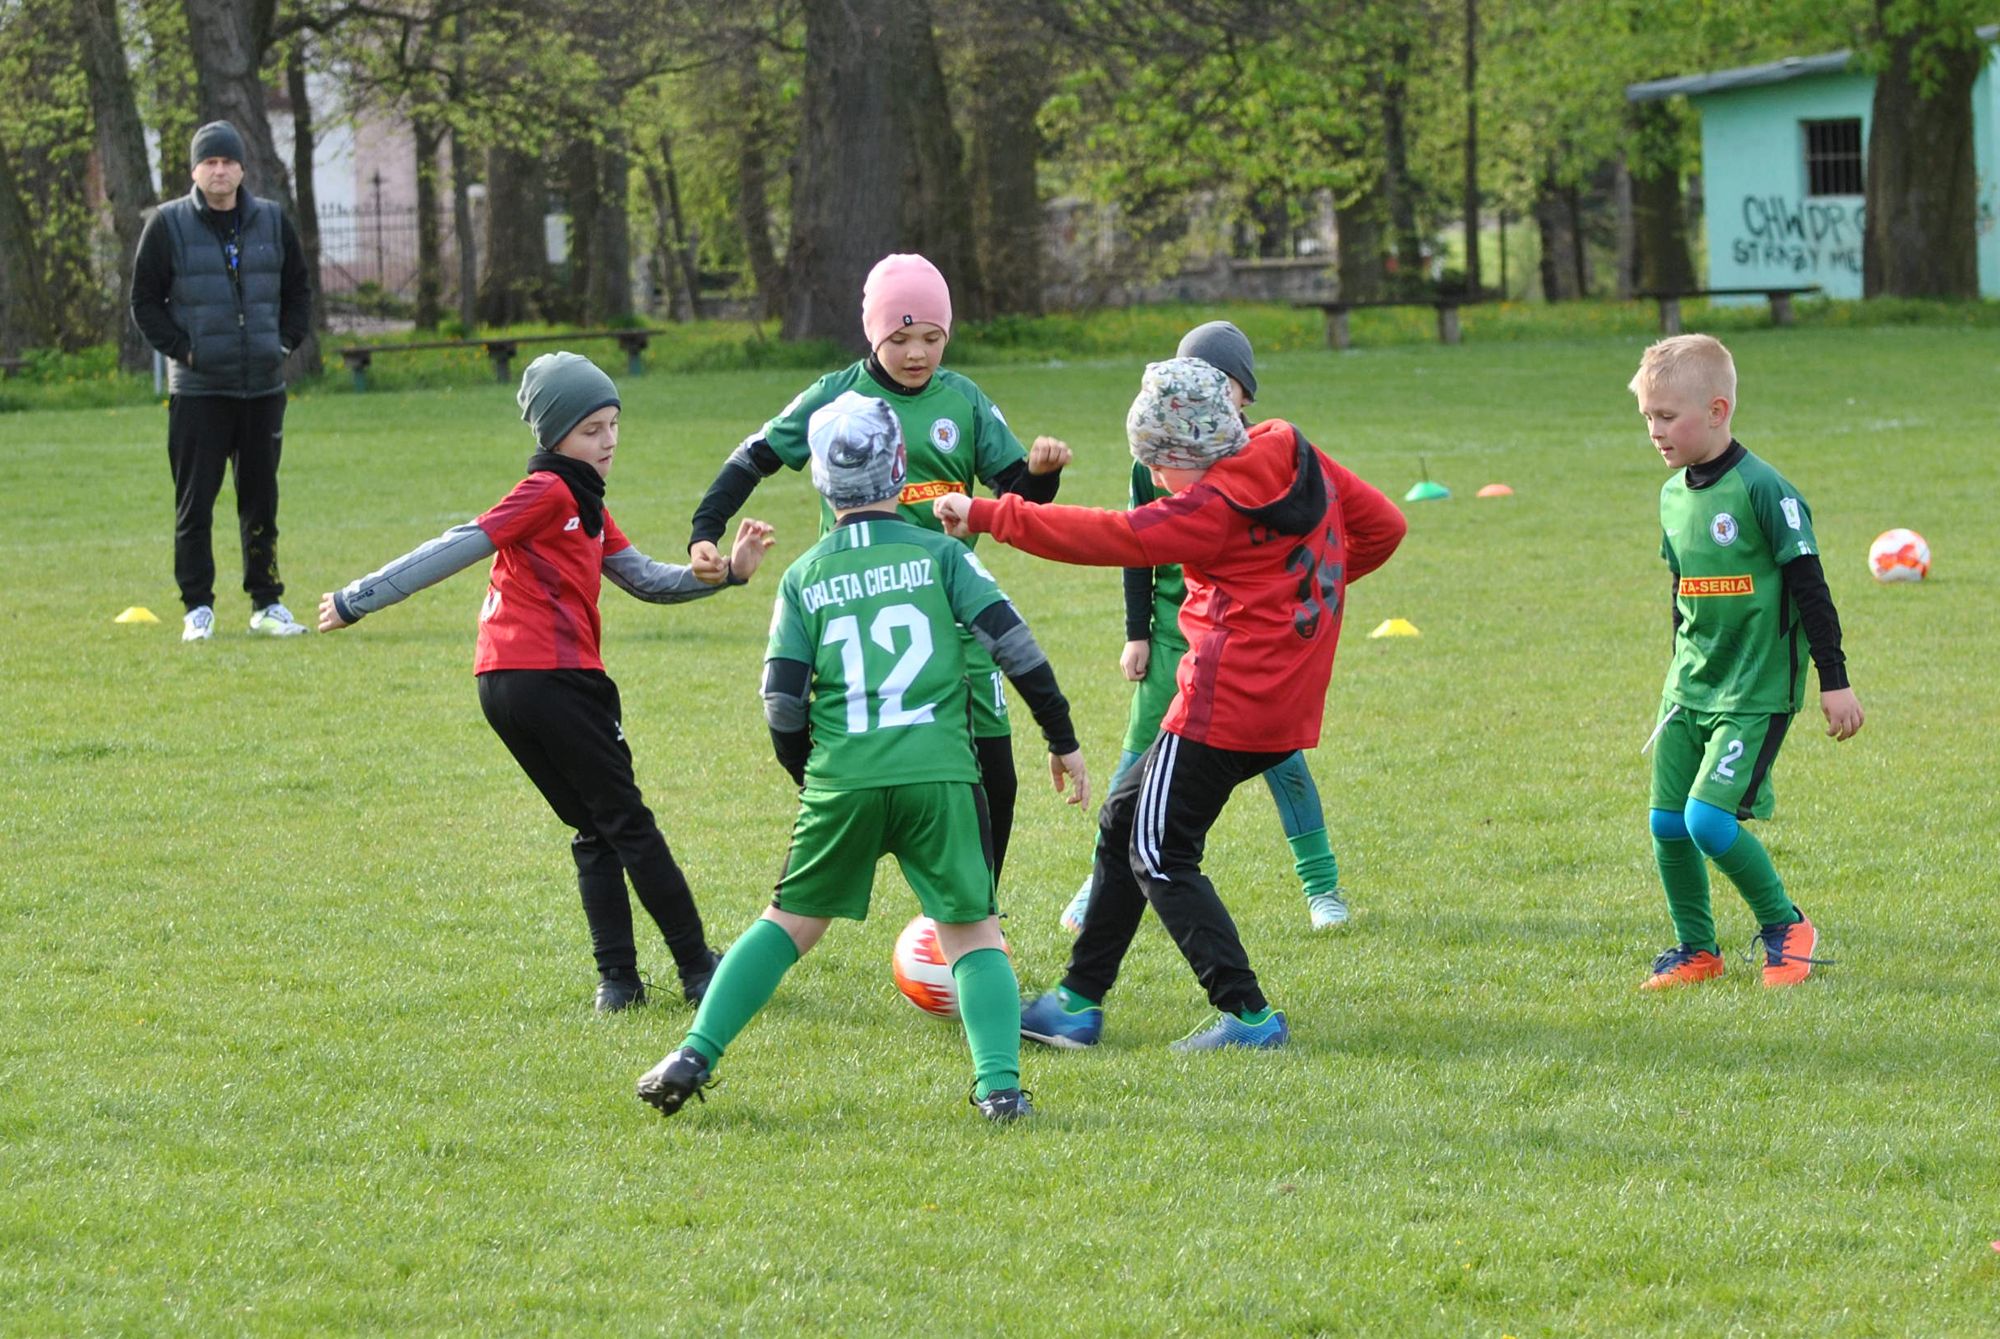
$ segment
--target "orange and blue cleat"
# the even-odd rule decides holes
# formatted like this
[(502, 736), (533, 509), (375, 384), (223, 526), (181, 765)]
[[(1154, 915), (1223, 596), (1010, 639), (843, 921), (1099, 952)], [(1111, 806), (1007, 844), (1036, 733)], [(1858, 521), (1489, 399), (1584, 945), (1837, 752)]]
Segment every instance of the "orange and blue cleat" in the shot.
[(1719, 953), (1709, 950), (1695, 950), (1684, 944), (1678, 944), (1659, 955), (1652, 964), (1652, 975), (1641, 984), (1641, 989), (1656, 990), (1695, 984), (1721, 976), (1726, 965)]
[(1756, 937), (1766, 956), (1762, 972), (1763, 986), (1773, 988), (1790, 986), (1805, 981), (1814, 965), (1829, 965), (1832, 960), (1813, 957), (1817, 944), (1817, 931), (1812, 922), (1801, 911), (1796, 922), (1760, 928)]

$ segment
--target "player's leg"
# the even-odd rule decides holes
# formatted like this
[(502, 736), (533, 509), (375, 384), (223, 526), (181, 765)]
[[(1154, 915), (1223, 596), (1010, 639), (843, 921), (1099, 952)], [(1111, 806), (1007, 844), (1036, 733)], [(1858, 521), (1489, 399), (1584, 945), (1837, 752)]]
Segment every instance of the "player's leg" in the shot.
[(282, 391), (272, 395), (237, 401), (232, 446), (236, 503), (244, 575), (243, 584), (254, 612), (280, 602), (283, 590), (277, 562), (279, 473), (287, 395)]
[(1684, 818), (1693, 841), (1736, 886), (1758, 921), (1758, 938), (1767, 955), (1762, 978), (1767, 986), (1784, 986), (1803, 981), (1816, 963), (1817, 930), (1793, 902), (1760, 840), (1742, 826), (1742, 820), (1769, 817), (1776, 804), (1770, 774), (1792, 718), (1787, 714), (1720, 717), (1703, 756), (1701, 770), (1686, 804)]
[(598, 1008), (609, 1013), (644, 1000), (637, 973), (631, 914), (622, 865), (591, 823), (590, 810), (548, 748), (543, 714), (551, 699), (569, 691), (543, 671), (492, 671), (477, 677), (480, 706), (493, 730), (560, 820), (577, 830), (570, 849), (578, 873), (578, 888), (599, 973)]
[(875, 864), (882, 850), (883, 806), (880, 791), (808, 791), (803, 792), (790, 846), (769, 908), (734, 942), (719, 964), (684, 1041), (637, 1081), (637, 1096), (669, 1116), (706, 1086), (729, 1045), (768, 1002), (791, 967), (818, 942), (833, 918), (865, 919)]
[(1666, 718), (1657, 735), (1652, 760), (1650, 803), (1648, 822), (1655, 860), (1678, 941), (1655, 959), (1642, 988), (1657, 989), (1696, 983), (1721, 975), (1724, 966), (1716, 943), (1706, 862), (1688, 832), (1681, 813), (1698, 771), (1706, 737), (1697, 717), (1675, 704), (1663, 702), (1659, 710)]
[(1011, 837), (1018, 787), (1003, 673), (987, 651), (961, 628), (962, 649), (965, 656), (974, 751), (981, 770), (981, 782), (990, 819), (994, 879), (997, 884), (1003, 870)]
[(211, 539), (213, 507), (227, 467), (226, 438), (222, 436), (230, 417), (228, 402), (218, 397), (174, 395), (169, 404), (168, 459), (175, 492), (174, 571), (185, 613), (212, 608), (214, 601), (214, 566)]
[(991, 879), (979, 838), (976, 789), (957, 782), (892, 787), (884, 793), (889, 805), (884, 838), (925, 912), (936, 922), (938, 939), (957, 987), (960, 1014), (975, 1072), (970, 1101), (991, 1119), (1009, 1121), (1031, 1112), (1020, 1082), (1020, 988), (1001, 935)]
[(1166, 732), (1150, 755), (1131, 838), (1130, 857), (1134, 874), (1150, 904), (1175, 941), (1220, 1017), (1175, 1045), (1178, 1049), (1203, 1050), (1229, 1045), (1279, 1046), (1290, 1036), (1282, 1014), (1269, 1007), (1226, 906), (1200, 868), (1207, 833), (1235, 787), (1281, 761), (1285, 755), (1216, 749)]
[(1331, 848), (1320, 798), (1302, 750), (1298, 751), (1264, 773), (1264, 779), (1276, 805), (1308, 907), (1312, 930), (1327, 930), (1347, 924), (1351, 913), (1340, 885), (1337, 860)]
[[(1120, 759), (1103, 792), (1108, 796), (1144, 755), (1158, 737), (1162, 721), (1175, 693), (1175, 670), (1187, 647), (1179, 637), (1155, 637), (1150, 641), (1146, 672), (1134, 689)], [(1060, 917), (1060, 924), (1072, 934), (1080, 933), (1088, 912), (1095, 876), (1094, 872), (1087, 876)]]

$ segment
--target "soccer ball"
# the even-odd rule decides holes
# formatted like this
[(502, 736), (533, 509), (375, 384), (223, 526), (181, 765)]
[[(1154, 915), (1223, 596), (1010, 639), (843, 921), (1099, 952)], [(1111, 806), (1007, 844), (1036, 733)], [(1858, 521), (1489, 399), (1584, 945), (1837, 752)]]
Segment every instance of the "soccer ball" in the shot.
[(893, 951), (893, 972), (896, 986), (909, 1001), (924, 1012), (943, 1018), (958, 1018), (959, 1012), (956, 983), (937, 936), (937, 925), (930, 917), (919, 915), (910, 921), (898, 937)]
[(1896, 528), (1885, 532), (1875, 539), (1869, 550), (1869, 567), (1874, 579), (1883, 582), (1912, 582), (1924, 580), (1930, 566), (1930, 549), (1923, 537), (1912, 529)]

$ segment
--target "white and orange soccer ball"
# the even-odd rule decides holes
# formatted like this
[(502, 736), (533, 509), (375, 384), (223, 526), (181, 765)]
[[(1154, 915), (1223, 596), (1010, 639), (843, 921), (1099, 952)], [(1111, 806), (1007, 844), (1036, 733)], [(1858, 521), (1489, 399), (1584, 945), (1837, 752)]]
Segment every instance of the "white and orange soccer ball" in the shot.
[(958, 1018), (959, 1010), (956, 983), (937, 936), (937, 925), (930, 917), (919, 915), (910, 921), (898, 937), (893, 952), (894, 982), (903, 995), (924, 1012), (943, 1018)]
[(1931, 555), (1929, 545), (1919, 533), (1906, 528), (1897, 528), (1884, 532), (1873, 541), (1868, 554), (1870, 571), (1875, 579), (1882, 582), (1914, 582), (1924, 580), (1930, 568)]

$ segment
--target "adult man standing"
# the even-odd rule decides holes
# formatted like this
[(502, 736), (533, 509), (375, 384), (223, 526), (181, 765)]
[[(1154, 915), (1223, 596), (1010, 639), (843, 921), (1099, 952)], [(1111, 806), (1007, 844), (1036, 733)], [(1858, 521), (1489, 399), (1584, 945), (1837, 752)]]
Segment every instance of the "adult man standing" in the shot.
[(215, 569), (211, 540), (212, 513), (226, 464), (233, 464), (246, 592), (252, 602), (251, 631), (285, 637), (307, 632), (280, 601), (283, 589), (276, 562), (278, 479), (286, 398), (281, 363), (310, 333), (310, 279), (299, 235), (279, 206), (242, 189), (244, 142), (230, 122), (214, 120), (197, 130), (189, 147), (193, 188), (186, 197), (162, 204), (142, 229), (129, 300), (134, 320), (150, 344), (169, 359), (169, 459), (176, 495), (174, 570), (184, 608), (183, 641), (205, 641), (213, 634)]

